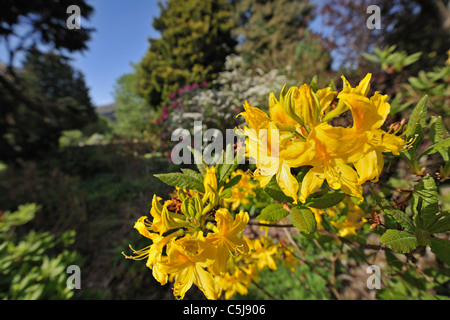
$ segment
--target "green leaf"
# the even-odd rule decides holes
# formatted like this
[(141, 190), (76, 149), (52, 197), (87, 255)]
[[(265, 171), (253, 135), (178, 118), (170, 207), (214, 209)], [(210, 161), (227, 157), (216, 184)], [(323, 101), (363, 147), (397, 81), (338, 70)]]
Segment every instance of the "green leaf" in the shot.
[(306, 206), (315, 208), (320, 209), (324, 209), (335, 206), (336, 205), (342, 201), (346, 196), (347, 195), (341, 192), (329, 192), (319, 197), (308, 199)]
[(382, 197), (374, 192), (372, 192), (372, 196), (373, 195), (376, 202), (383, 212), (391, 218), (393, 219), (403, 227), (408, 230), (412, 232), (415, 230), (415, 227), (412, 220), (404, 212), (393, 207), (389, 201), (386, 198)]
[(237, 175), (232, 178), (224, 185), (224, 189), (232, 188), (234, 186), (239, 183), (242, 177), (242, 175)]
[(275, 200), (281, 202), (293, 203), (294, 199), (291, 197), (285, 195), (278, 185), (274, 176), (272, 179), (263, 189), (266, 193), (268, 195)]
[(436, 221), (439, 212), (438, 197), (437, 187), (433, 178), (427, 174), (415, 187), (412, 195), (411, 202), (411, 209), (414, 214), (414, 218), (416, 226), (426, 230)]
[(436, 254), (437, 257), (441, 260), (448, 265), (450, 265), (450, 241), (444, 239), (436, 238), (432, 238), (431, 241), (431, 251)]
[(438, 233), (450, 231), (450, 212), (448, 211), (444, 211), (446, 212), (442, 212), (436, 217), (436, 221), (429, 226), (431, 227), (428, 227), (428, 231), (433, 234)]
[(203, 175), (207, 172), (206, 171), (207, 166), (203, 159), (203, 157), (201, 153), (195, 149), (189, 146), (188, 149), (190, 150), (194, 157), (194, 162), (196, 165), (200, 173)]
[(203, 181), (203, 177), (200, 173), (190, 169), (184, 168), (181, 169), (181, 170), (184, 174), (193, 178), (200, 181)]
[(427, 230), (419, 229), (419, 228), (415, 230), (414, 235), (417, 239), (418, 241), (418, 245), (423, 246), (428, 246), (430, 245), (431, 235), (429, 231)]
[(225, 151), (223, 151), (222, 156), (221, 163), (219, 167), (218, 165), (219, 170), (218, 171), (218, 180), (219, 186), (226, 181), (226, 180), (230, 175), (237, 167), (238, 163), (238, 156), (234, 157), (234, 151), (231, 144), (228, 144)]
[(293, 206), (290, 212), (290, 216), (294, 226), (302, 232), (308, 234), (312, 234), (316, 231), (317, 225), (314, 214), (309, 208), (301, 207), (297, 206)]
[(443, 125), (442, 118), (441, 116), (435, 117), (437, 116), (432, 116), (430, 122), (430, 130), (429, 132), (430, 140), (435, 144), (445, 139), (445, 131)]
[(439, 142), (434, 144), (428, 148), (421, 154), (419, 158), (423, 156), (423, 155), (432, 154), (438, 152), (442, 155), (448, 159), (448, 151), (450, 147), (450, 137), (440, 141)]
[(399, 253), (408, 253), (413, 250), (417, 247), (417, 240), (414, 236), (407, 232), (393, 229), (389, 229), (380, 237), (380, 241), (393, 251)]
[(283, 208), (283, 205), (278, 203), (273, 203), (275, 204), (271, 204), (262, 210), (260, 214), (255, 218), (260, 221), (276, 222), (284, 218), (288, 215), (289, 215), (289, 212)]
[(428, 87), (428, 83), (422, 83), (418, 78), (414, 77), (410, 77), (409, 76), (408, 81), (414, 88), (415, 89), (427, 89)]
[[(432, 144), (437, 144), (442, 141), (446, 140), (447, 133), (444, 127), (441, 116), (437, 117), (433, 116), (431, 117), (429, 134), (430, 140), (434, 143)], [(450, 160), (450, 151), (449, 147), (445, 148), (442, 148), (438, 146), (437, 150), (441, 155), (446, 163)]]
[(416, 124), (410, 136), (408, 136), (409, 139), (413, 138), (415, 140), (414, 141), (411, 147), (408, 151), (408, 152), (411, 157), (412, 158), (416, 157), (415, 155), (416, 151), (423, 140), (425, 136), (425, 133), (423, 128), (421, 124)]
[(426, 94), (417, 104), (413, 110), (413, 111), (408, 122), (406, 134), (407, 138), (409, 138), (413, 135), (411, 135), (415, 130), (416, 125), (420, 125), (424, 126), (425, 124), (425, 119), (427, 111), (427, 105), (428, 97)]
[(222, 199), (227, 199), (231, 197), (232, 196), (232, 192), (231, 188), (227, 188), (229, 189), (224, 189), (220, 194), (219, 198)]
[(165, 174), (155, 174), (154, 176), (158, 178), (165, 183), (172, 186), (176, 187), (189, 189), (196, 190), (200, 192), (205, 192), (203, 182), (187, 174), (179, 173), (169, 173)]

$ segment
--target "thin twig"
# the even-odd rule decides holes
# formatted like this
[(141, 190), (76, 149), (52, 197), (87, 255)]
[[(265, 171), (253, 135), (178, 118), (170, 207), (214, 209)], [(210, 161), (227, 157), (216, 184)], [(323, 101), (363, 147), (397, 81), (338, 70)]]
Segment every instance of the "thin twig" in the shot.
[(256, 282), (252, 280), (252, 283), (260, 290), (270, 298), (273, 300), (280, 300), (274, 296), (270, 293), (263, 287)]
[(290, 242), (294, 247), (300, 256), (300, 260), (310, 268), (313, 273), (315, 273), (324, 279), (328, 284), (330, 289), (334, 295), (335, 295), (336, 299), (341, 300), (341, 296), (340, 295), (334, 286), (334, 282), (333, 284), (327, 277), (323, 275), (308, 261), (306, 259), (304, 255), (304, 251), (303, 253), (298, 246), (298, 245), (292, 237), (290, 233), (287, 229), (283, 229), (287, 237)]
[(386, 247), (384, 247), (380, 245), (375, 245), (365, 244), (355, 241), (339, 236), (328, 231), (323, 229), (317, 229), (317, 232), (322, 233), (322, 234), (339, 240), (344, 243), (366, 249), (377, 250), (377, 251), (381, 250), (390, 251), (390, 249)]
[(291, 228), (295, 227), (291, 224), (270, 224), (262, 223), (254, 221), (250, 221), (249, 220), (248, 225), (252, 225), (266, 227), (272, 227), (287, 228)]

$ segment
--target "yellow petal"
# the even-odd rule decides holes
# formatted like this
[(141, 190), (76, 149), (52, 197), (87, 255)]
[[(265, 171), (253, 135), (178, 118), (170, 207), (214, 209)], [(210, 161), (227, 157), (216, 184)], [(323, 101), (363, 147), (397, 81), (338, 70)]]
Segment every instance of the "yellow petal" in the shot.
[(134, 228), (138, 230), (138, 231), (141, 235), (150, 239), (152, 239), (154, 238), (154, 234), (149, 231), (149, 225), (145, 223), (145, 220), (148, 219), (147, 216), (141, 216), (136, 222), (134, 226)]
[(356, 172), (353, 168), (346, 164), (342, 163), (338, 163), (337, 165), (339, 169), (341, 175), (340, 180), (341, 185), (340, 189), (347, 194), (352, 196), (357, 197), (362, 201), (363, 200), (362, 193), (362, 188), (358, 180), (358, 176)]
[(285, 195), (289, 196), (293, 198), (295, 203), (297, 202), (299, 185), (298, 182), (295, 177), (291, 174), (290, 169), (290, 168), (286, 163), (282, 163), (280, 167), (276, 177), (278, 185)]
[(319, 101), (316, 95), (307, 84), (303, 84), (299, 89), (295, 91), (293, 96), (295, 103), (295, 111), (298, 116), (303, 120), (305, 124), (311, 126), (317, 123), (319, 119), (318, 118), (320, 110), (319, 109)]
[(221, 288), (217, 281), (213, 277), (209, 272), (205, 270), (198, 264), (196, 264), (194, 272), (194, 279), (195, 283), (200, 290), (204, 293), (207, 299), (212, 300), (217, 300), (221, 293)]
[(307, 198), (307, 197), (321, 187), (325, 179), (324, 176), (323, 171), (314, 167), (307, 172), (307, 173), (303, 179), (301, 189), (300, 201), (304, 204)]
[(268, 115), (263, 111), (251, 105), (246, 101), (245, 100), (244, 108), (245, 110), (246, 111), (240, 114), (244, 117), (248, 124), (251, 129), (253, 129), (257, 130), (261, 128), (267, 128), (267, 126), (270, 120)]
[(282, 158), (286, 164), (292, 167), (298, 167), (306, 165), (312, 160), (315, 154), (315, 148), (314, 150), (315, 141), (311, 140), (305, 141), (298, 141), (288, 144), (284, 149), (280, 150), (280, 158)]
[(269, 111), (270, 119), (276, 123), (279, 124), (290, 125), (294, 126), (298, 123), (288, 115), (281, 104), (276, 98), (273, 93), (270, 93), (269, 104)]
[(331, 104), (334, 99), (336, 92), (331, 89), (330, 87), (326, 87), (326, 88), (318, 90), (317, 93), (318, 98), (320, 103), (320, 116), (322, 117), (324, 114), (328, 112)]
[(374, 150), (367, 154), (358, 161), (354, 163), (355, 168), (359, 176), (358, 180), (361, 184), (369, 180), (374, 182), (378, 181), (379, 175), (380, 175), (384, 165), (384, 161), (383, 157), (381, 153)]

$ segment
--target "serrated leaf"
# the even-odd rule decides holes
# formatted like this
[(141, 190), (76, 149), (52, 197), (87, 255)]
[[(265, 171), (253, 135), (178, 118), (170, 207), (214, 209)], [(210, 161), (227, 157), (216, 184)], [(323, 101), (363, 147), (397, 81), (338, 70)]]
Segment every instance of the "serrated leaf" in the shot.
[[(436, 144), (446, 139), (447, 135), (447, 133), (443, 125), (442, 119), (441, 115), (437, 117), (433, 116), (431, 117), (429, 134), (430, 140), (434, 143), (432, 144)], [(437, 150), (441, 155), (446, 163), (450, 160), (450, 150), (447, 146), (447, 148), (438, 148)]]
[(372, 192), (372, 196), (373, 195), (376, 202), (383, 212), (391, 218), (393, 219), (403, 227), (408, 230), (412, 232), (415, 230), (415, 227), (412, 220), (402, 211), (397, 209), (393, 207), (389, 201), (385, 198), (380, 196), (374, 192)]
[(421, 126), (425, 125), (425, 119), (427, 112), (427, 105), (428, 97), (426, 94), (417, 104), (413, 110), (407, 125), (407, 132), (406, 134), (407, 138), (410, 138), (415, 130), (416, 125), (420, 124)]
[(336, 205), (342, 201), (346, 196), (347, 195), (341, 192), (329, 192), (319, 197), (308, 199), (306, 206), (315, 208), (320, 209), (324, 209), (335, 206)]
[(284, 209), (282, 204), (276, 203), (275, 204), (271, 204), (262, 210), (260, 214), (255, 218), (260, 221), (276, 222), (286, 217), (290, 213), (285, 209)]
[(439, 201), (437, 189), (435, 182), (433, 178), (427, 174), (415, 187), (411, 199), (411, 209), (415, 216), (414, 219), (417, 226), (423, 229), (428, 229), (434, 221), (436, 221), (439, 211)]
[(448, 265), (450, 265), (450, 241), (444, 239), (436, 238), (432, 238), (431, 241), (431, 251), (436, 254), (437, 257)]
[(423, 156), (423, 155), (432, 154), (438, 152), (439, 152), (446, 155), (450, 147), (450, 137), (447, 138), (438, 142), (434, 144), (428, 148), (421, 154), (419, 158)]
[(190, 169), (184, 168), (181, 169), (181, 170), (184, 174), (193, 178), (200, 181), (203, 181), (203, 177), (200, 173)]
[(165, 183), (172, 186), (182, 188), (196, 190), (200, 192), (205, 192), (204, 188), (203, 181), (198, 180), (193, 177), (186, 174), (180, 173), (169, 173), (165, 174), (155, 174), (154, 176), (158, 178)]
[(310, 209), (302, 207), (295, 206), (291, 208), (290, 215), (292, 221), (294, 226), (302, 232), (308, 234), (312, 234), (316, 231), (317, 225), (314, 214)]
[(445, 131), (443, 125), (442, 118), (441, 116), (435, 117), (437, 116), (432, 116), (430, 122), (430, 129), (429, 133), (430, 139), (434, 144), (439, 142), (445, 139)]
[(411, 234), (407, 232), (393, 229), (389, 229), (380, 237), (380, 241), (393, 251), (399, 253), (408, 253), (413, 250), (417, 247), (417, 239)]
[(414, 140), (413, 144), (412, 144), (410, 150), (409, 148), (408, 152), (412, 159), (413, 157), (414, 159), (415, 155), (416, 151), (423, 140), (425, 136), (425, 133), (423, 128), (421, 124), (416, 124), (408, 138), (413, 138)]

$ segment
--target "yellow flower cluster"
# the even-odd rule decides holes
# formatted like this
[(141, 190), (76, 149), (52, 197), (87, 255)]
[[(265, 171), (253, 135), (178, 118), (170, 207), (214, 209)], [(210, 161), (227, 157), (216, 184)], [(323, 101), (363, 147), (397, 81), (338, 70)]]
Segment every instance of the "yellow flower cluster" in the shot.
[(224, 201), (231, 206), (232, 211), (236, 210), (239, 206), (243, 205), (247, 205), (249, 202), (249, 198), (256, 196), (255, 190), (259, 185), (253, 181), (248, 173), (247, 175), (242, 169), (238, 169), (232, 172), (230, 178), (231, 179), (239, 175), (241, 176), (239, 183), (232, 187), (232, 196)]
[(332, 219), (330, 222), (337, 230), (337, 235), (341, 237), (345, 237), (353, 235), (357, 235), (356, 231), (362, 228), (367, 221), (365, 217), (365, 213), (358, 205), (353, 202), (351, 198), (347, 197), (344, 200), (334, 207), (331, 207), (323, 210), (311, 208), (315, 215), (316, 220), (319, 228), (322, 228), (321, 223), (322, 219), (322, 215), (326, 214)]
[[(247, 242), (240, 236), (249, 220), (248, 213), (241, 211), (233, 217), (227, 209), (219, 206), (219, 197), (215, 167), (210, 167), (204, 177), (205, 193), (195, 191), (178, 189), (178, 199), (168, 200), (161, 204), (161, 198), (154, 195), (150, 212), (151, 220), (146, 216), (139, 218), (134, 226), (142, 236), (152, 240), (152, 244), (140, 250), (133, 250), (133, 255), (126, 258), (137, 260), (147, 259), (146, 265), (151, 269), (155, 279), (163, 285), (169, 281), (173, 282), (173, 292), (175, 297), (182, 299), (193, 284), (200, 288), (208, 299), (216, 299), (221, 295), (222, 287), (215, 277), (223, 276), (228, 272), (227, 265), (231, 257), (237, 257), (250, 252)], [(174, 213), (172, 208), (177, 209)]]
[(293, 266), (299, 263), (294, 256), (291, 248), (275, 244), (268, 237), (262, 237), (255, 239), (250, 239), (244, 236), (244, 238), (250, 250), (248, 254), (235, 257), (234, 259), (230, 259), (228, 267), (229, 271), (224, 275), (215, 277), (221, 286), (224, 294), (224, 298), (228, 300), (237, 293), (241, 295), (246, 295), (251, 284), (258, 281), (258, 275), (260, 271), (268, 268), (272, 270), (277, 270), (277, 260), (283, 259), (286, 265), (290, 266), (292, 271)]
[[(244, 105), (245, 111), (241, 114), (249, 125), (243, 129), (247, 137), (246, 146), (246, 156), (255, 160), (257, 168), (253, 175), (263, 188), (274, 176), (283, 193), (293, 198), (295, 203), (299, 200), (304, 204), (309, 195), (322, 186), (325, 179), (331, 188), (341, 190), (347, 194), (362, 200), (362, 184), (368, 180), (377, 181), (384, 165), (382, 153), (389, 152), (398, 155), (404, 147), (405, 143), (401, 136), (396, 135), (403, 125), (394, 124), (386, 133), (381, 127), (390, 111), (390, 105), (386, 102), (387, 96), (375, 92), (372, 97), (367, 97), (370, 87), (370, 73), (354, 89), (343, 76), (343, 90), (337, 93), (329, 87), (315, 91), (306, 84), (286, 90), (284, 86), (278, 100), (272, 92), (269, 99), (269, 114), (251, 105), (246, 101)], [(353, 120), (352, 126), (347, 127), (332, 126), (328, 122), (350, 109)], [(291, 168), (311, 166), (300, 185), (291, 172)]]

